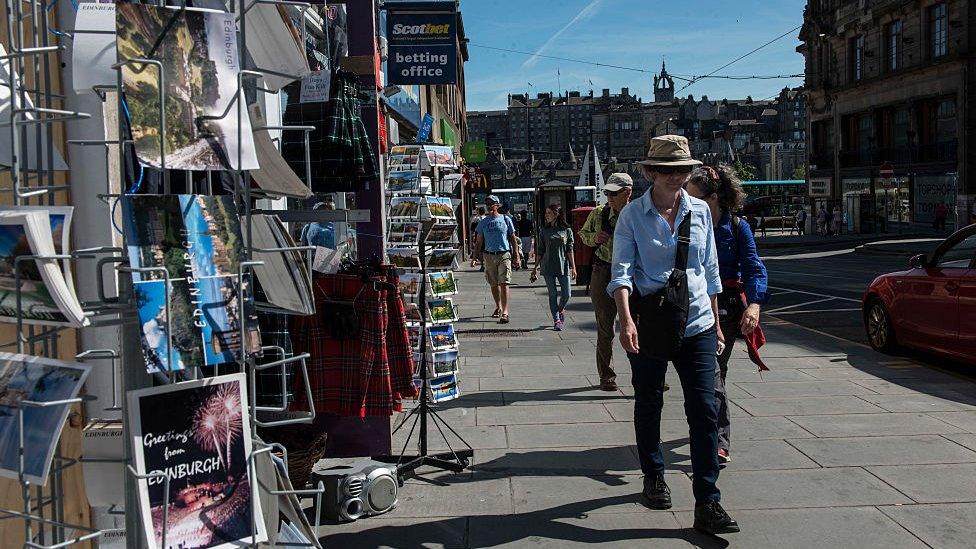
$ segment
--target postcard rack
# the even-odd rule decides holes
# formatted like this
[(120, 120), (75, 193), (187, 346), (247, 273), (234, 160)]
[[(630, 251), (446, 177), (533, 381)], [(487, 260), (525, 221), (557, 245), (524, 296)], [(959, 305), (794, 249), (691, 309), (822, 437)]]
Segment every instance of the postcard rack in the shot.
[[(468, 467), (473, 456), (473, 448), (451, 425), (438, 414), (432, 384), (433, 350), (429, 330), (435, 322), (429, 307), (428, 291), (431, 271), (429, 250), (433, 247), (427, 239), (436, 223), (434, 215), (426, 216), (419, 207), (416, 216), (417, 233), (416, 248), (418, 261), (415, 268), (408, 269), (417, 281), (416, 300), (418, 318), (419, 348), (415, 347), (417, 375), (415, 382), (420, 392), (417, 403), (401, 420), (394, 430), (393, 435), (399, 432), (409, 423), (410, 427), (399, 455), (374, 457), (379, 461), (395, 464), (401, 482), (423, 466), (459, 473)], [(439, 167), (430, 167), (430, 192), (423, 192), (422, 176), (424, 163), (418, 158), (416, 169), (418, 178), (415, 190), (397, 193), (390, 199), (391, 209), (396, 197), (403, 197), (421, 202), (446, 198), (450, 200), (449, 196), (442, 196), (442, 183)], [(435, 427), (448, 448), (448, 452), (430, 452), (429, 433), (431, 424)], [(416, 433), (418, 454), (407, 455), (407, 450)], [(459, 371), (456, 366), (450, 376), (454, 378), (455, 392), (459, 395)], [(448, 436), (449, 431), (465, 448), (454, 449)], [(450, 301), (452, 319), (457, 319), (457, 307)], [(423, 144), (405, 146), (419, 149), (423, 157)], [(455, 225), (453, 238), (457, 238), (457, 229)], [(391, 227), (398, 221), (390, 219)], [(388, 251), (397, 247), (393, 242)], [(455, 364), (459, 364), (459, 359), (455, 357)], [(448, 267), (437, 270), (452, 270)]]
[[(67, 326), (39, 326), (26, 322), (21, 311), (24, 267), (30, 262), (75, 265), (83, 261), (93, 262), (98, 279), (96, 300), (81, 302), (87, 327), (119, 329), (119, 349), (86, 349), (74, 356), (75, 361), (111, 369), (111, 395), (99, 395), (112, 403), (104, 409), (122, 413), (123, 456), (115, 460), (65, 456), (56, 451), (45, 486), (26, 479), (24, 417), (27, 410), (69, 406), (73, 414), (95, 395), (45, 401), (21, 400), (17, 411), (19, 468), (22, 508), (0, 510), (0, 525), (20, 521), (23, 525), (23, 548), (56, 549), (125, 532), (127, 547), (148, 547), (135, 496), (138, 485), (151, 479), (162, 482), (166, 501), (171, 488), (168, 474), (139, 472), (133, 460), (126, 392), (152, 385), (199, 379), (211, 375), (199, 367), (180, 372), (172, 370), (173, 344), (167, 346), (168, 371), (161, 375), (148, 375), (139, 344), (140, 336), (131, 274), (158, 276), (164, 283), (167, 318), (171, 306), (172, 275), (166, 267), (131, 268), (125, 246), (84, 248), (50, 255), (21, 255), (15, 261), (17, 313), (15, 340), (0, 343), (0, 350), (15, 350), (19, 354), (51, 358), (61, 357), (60, 338)], [(89, 118), (89, 114), (56, 108), (66, 101), (54, 85), (61, 41), (72, 41), (73, 34), (50, 26), (53, 10), (68, 7), (34, 0), (5, 0), (6, 52), (0, 55), (0, 63), (9, 80), (0, 84), (9, 89), (11, 121), (0, 123), (0, 131), (10, 133), (11, 162), (1, 170), (8, 172), (11, 184), (0, 192), (10, 193), (13, 206), (48, 206), (70, 203), (68, 176), (58, 174), (53, 125)], [(258, 213), (279, 213), (255, 209), (249, 171), (224, 170), (234, 175), (233, 199), (245, 224), (243, 247), (245, 259), (237, 271), (237, 318), (241, 319), (240, 349), (234, 362), (212, 369), (215, 376), (223, 369), (246, 374), (249, 402), (245, 403), (251, 428), (312, 422), (315, 410), (276, 421), (260, 421), (258, 412), (285, 412), (288, 404), (261, 406), (257, 403), (255, 386), (258, 375), (279, 374), (284, 387), (288, 369), (304, 370), (308, 354), (267, 361), (264, 354), (285, 354), (280, 347), (264, 345), (256, 352), (247, 351), (245, 312), (245, 283), (264, 262), (252, 260), (255, 253), (299, 252), (311, 266), (309, 247), (261, 248), (254, 246), (251, 218)], [(161, 61), (149, 58), (129, 58), (116, 62), (117, 80), (115, 86), (98, 86), (92, 90), (105, 106), (114, 98), (118, 121), (117, 138), (67, 141), (73, 147), (104, 147), (109, 154), (118, 153), (118, 173), (106, 173), (107, 191), (98, 195), (115, 213), (115, 205), (128, 193), (110, 188), (114, 180), (124, 189), (127, 151), (135, 142), (125, 137), (122, 69), (134, 69), (155, 74), (158, 84), (160, 163), (163, 195), (172, 192), (171, 175), (166, 169), (166, 91)], [(124, 528), (95, 528), (66, 521), (67, 492), (64, 475), (71, 467), (96, 462), (117, 464), (125, 480), (119, 495), (124, 506), (113, 506), (108, 513), (124, 519)], [(265, 76), (301, 78), (262, 68), (248, 68), (246, 16), (258, 4), (294, 7), (302, 14), (301, 36), (305, 38), (305, 12), (312, 4), (288, 0), (228, 0), (229, 12), (236, 14), (239, 67), (235, 96), (226, 112), (209, 120), (236, 119), (237, 143), (242, 143), (242, 120), (248, 116), (244, 90), (275, 94), (259, 84)], [(287, 449), (277, 444), (266, 444), (255, 437), (253, 449), (246, 457), (251, 494), (258, 494), (255, 463), (259, 455), (273, 452), (287, 460)], [(314, 517), (319, 517), (325, 488), (321, 483), (316, 487), (296, 486), (294, 490), (269, 490), (269, 495), (312, 498)], [(310, 165), (307, 137), (310, 127), (268, 126), (260, 129), (305, 132), (305, 183), (309, 183)], [(210, 195), (213, 183), (209, 171), (205, 183), (188, 184), (188, 190)], [(252, 514), (250, 547), (266, 546), (257, 539), (259, 515)], [(344, 222), (362, 221), (363, 213), (342, 213)], [(167, 511), (163, 511), (163, 546), (165, 546)], [(308, 544), (288, 543), (289, 547), (318, 546), (314, 539)], [(242, 148), (238, 145), (236, 167), (242, 167)], [(171, 343), (173, 335), (167, 326), (165, 336)], [(187, 10), (184, 0), (177, 9)], [(104, 284), (115, 277), (117, 284)], [(76, 31), (95, 34), (105, 31)]]

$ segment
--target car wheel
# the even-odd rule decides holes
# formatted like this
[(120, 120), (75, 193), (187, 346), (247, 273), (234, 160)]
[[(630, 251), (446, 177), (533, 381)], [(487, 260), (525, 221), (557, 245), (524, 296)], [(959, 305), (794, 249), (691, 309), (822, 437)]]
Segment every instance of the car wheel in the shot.
[(890, 315), (881, 300), (877, 298), (872, 298), (868, 301), (865, 313), (865, 326), (868, 340), (872, 348), (879, 352), (888, 353), (892, 353), (897, 349), (897, 345)]

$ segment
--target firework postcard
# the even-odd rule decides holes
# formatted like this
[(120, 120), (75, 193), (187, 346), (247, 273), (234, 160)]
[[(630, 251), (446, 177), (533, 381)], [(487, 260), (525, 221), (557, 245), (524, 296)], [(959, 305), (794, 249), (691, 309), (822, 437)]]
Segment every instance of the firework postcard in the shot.
[(453, 220), (455, 216), (452, 199), (448, 197), (427, 197), (427, 204), (431, 217), (435, 219), (440, 219)]
[[(176, 195), (129, 195), (122, 198), (123, 230), (127, 244), (130, 266), (136, 268), (165, 268), (169, 275), (170, 284), (168, 308), (165, 275), (160, 271), (132, 273), (139, 320), (142, 330), (142, 350), (149, 373), (170, 371), (237, 361), (241, 355), (242, 325), (246, 351), (254, 354), (260, 350), (260, 337), (255, 306), (247, 278), (241, 281), (238, 273), (244, 254), (240, 219), (232, 196)], [(245, 299), (242, 307), (238, 300), (242, 285)]]
[(457, 318), (452, 299), (437, 299), (428, 301), (429, 316), (432, 323), (447, 323), (456, 321)]
[(457, 230), (457, 224), (440, 224), (440, 225), (432, 225), (426, 237), (426, 242), (433, 244), (448, 244), (453, 243)]
[(449, 271), (440, 271), (438, 272), (433, 272), (428, 275), (431, 291), (434, 296), (438, 296), (453, 295), (458, 293), (456, 284), (453, 272)]
[(431, 251), (426, 267), (434, 269), (449, 269), (453, 268), (458, 251), (457, 249), (436, 249)]
[(161, 548), (164, 509), (168, 511), (167, 547), (228, 548), (250, 543), (252, 520), (258, 527), (257, 541), (267, 541), (259, 498), (253, 494), (247, 459), (252, 450), (245, 373), (222, 376), (132, 391), (127, 396), (135, 466), (140, 475), (163, 473), (171, 480), (167, 499), (163, 477), (138, 481), (138, 502), (149, 549)]
[(423, 199), (422, 197), (416, 197), (403, 196), (391, 198), (390, 208), (388, 217), (393, 219), (400, 218), (418, 219), (420, 214), (420, 210)]
[(0, 353), (0, 477), (17, 478), (19, 458), (19, 411), (23, 408), (24, 424), (25, 479), (40, 486), (46, 484), (53, 454), (57, 446), (63, 426), (71, 404), (41, 408), (21, 405), (23, 401), (50, 402), (76, 398), (90, 371), (90, 365), (9, 353)]
[(455, 349), (458, 344), (453, 324), (430, 326), (428, 329), (431, 347), (433, 351)]
[(132, 64), (122, 69), (123, 89), (127, 103), (136, 154), (142, 164), (161, 168), (160, 145), (162, 140), (166, 168), (190, 170), (258, 169), (258, 165), (252, 130), (246, 105), (241, 104), (244, 94), (238, 94), (239, 63), (235, 14), (206, 10), (127, 3), (118, 3), (116, 9), (117, 52), (120, 62), (137, 58), (149, 58), (161, 62), (165, 83), (165, 136), (161, 135), (159, 104), (160, 92), (157, 66)]
[(420, 192), (421, 182), (420, 175), (417, 170), (399, 170), (389, 172), (387, 179), (387, 188), (386, 190), (388, 194), (400, 193), (411, 194), (416, 194)]

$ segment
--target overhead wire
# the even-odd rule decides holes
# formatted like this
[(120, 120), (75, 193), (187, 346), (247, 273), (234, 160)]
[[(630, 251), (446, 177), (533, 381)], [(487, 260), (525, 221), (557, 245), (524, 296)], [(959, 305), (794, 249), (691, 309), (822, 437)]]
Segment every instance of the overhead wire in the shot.
[(679, 92), (687, 88), (702, 79), (711, 77), (720, 71), (736, 63), (741, 60), (754, 54), (770, 45), (800, 29), (803, 25), (799, 25), (772, 39), (754, 49), (749, 52), (738, 57), (714, 70), (700, 78), (696, 78), (678, 90)]

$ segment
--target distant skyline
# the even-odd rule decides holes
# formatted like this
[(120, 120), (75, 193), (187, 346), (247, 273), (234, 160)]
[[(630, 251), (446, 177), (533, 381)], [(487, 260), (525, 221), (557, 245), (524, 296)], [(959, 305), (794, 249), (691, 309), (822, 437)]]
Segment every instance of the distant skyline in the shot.
[[(646, 101), (653, 101), (653, 75), (658, 73), (664, 60), (670, 74), (686, 77), (706, 74), (801, 24), (805, 0), (740, 0), (734, 3), (720, 0), (686, 0), (677, 3), (640, 0), (461, 0), (466, 35), (469, 40), (470, 59), (465, 67), (468, 111), (506, 109), (508, 94), (577, 91), (599, 95), (605, 87), (617, 94), (623, 86)], [(796, 52), (798, 30), (716, 74), (734, 76), (803, 74), (804, 57)], [(681, 91), (687, 82), (675, 77), (676, 97), (743, 98), (765, 99), (775, 95), (784, 87), (801, 86), (803, 78), (760, 80), (704, 79)], [(643, 69), (646, 73), (545, 58), (541, 54)], [(479, 46), (486, 46), (529, 52), (535, 55), (503, 52)]]

